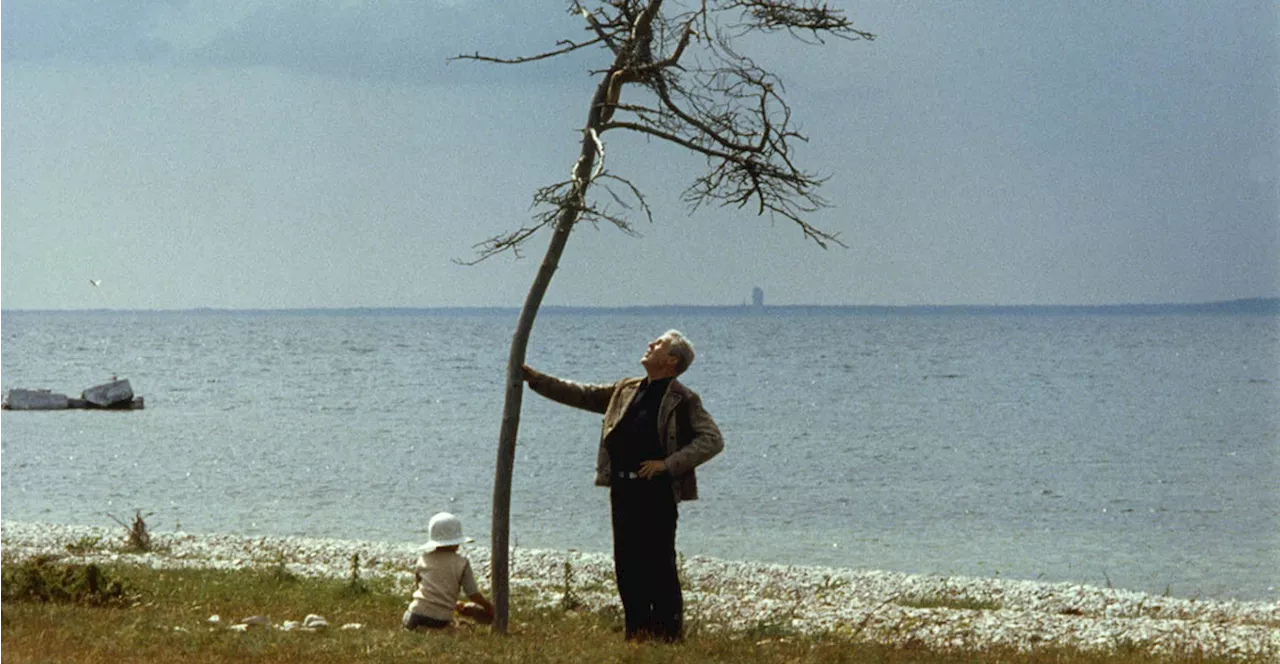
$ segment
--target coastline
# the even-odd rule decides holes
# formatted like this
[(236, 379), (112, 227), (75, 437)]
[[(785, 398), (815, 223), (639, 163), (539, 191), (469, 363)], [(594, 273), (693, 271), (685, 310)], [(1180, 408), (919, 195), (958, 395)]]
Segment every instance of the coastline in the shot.
[[(1010, 647), (1024, 650), (1051, 645), (1091, 650), (1137, 649), (1160, 654), (1191, 652), (1280, 662), (1280, 601), (1208, 600), (1170, 597), (1112, 588), (996, 578), (948, 577), (813, 566), (791, 566), (695, 556), (680, 560), (685, 583), (686, 624), (697, 629), (743, 631), (764, 627), (778, 633), (834, 633), (882, 643), (923, 643), (942, 648)], [(291, 537), (250, 537), (228, 534), (152, 533), (152, 553), (126, 553), (124, 528), (1, 521), (0, 546), (5, 562), (46, 555), (77, 563), (122, 563), (164, 568), (180, 567), (239, 569), (282, 565), (298, 575), (344, 578), (351, 574), (353, 556), (358, 555), (361, 576), (390, 578), (409, 597), (409, 571), (420, 550), (420, 542), (379, 542)], [(612, 558), (605, 553), (516, 549), (512, 556), (512, 591), (528, 592), (538, 604), (560, 605), (568, 588), (574, 600), (589, 611), (620, 607), (614, 588)], [(482, 578), (490, 563), (488, 547), (468, 544), (463, 549)]]

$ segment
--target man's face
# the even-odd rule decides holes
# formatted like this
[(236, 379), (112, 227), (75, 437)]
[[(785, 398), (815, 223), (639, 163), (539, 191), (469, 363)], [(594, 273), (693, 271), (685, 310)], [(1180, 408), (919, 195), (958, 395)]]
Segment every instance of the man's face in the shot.
[(641, 363), (647, 370), (662, 369), (674, 369), (678, 359), (671, 351), (670, 346), (671, 339), (666, 334), (650, 342), (646, 352), (641, 359)]

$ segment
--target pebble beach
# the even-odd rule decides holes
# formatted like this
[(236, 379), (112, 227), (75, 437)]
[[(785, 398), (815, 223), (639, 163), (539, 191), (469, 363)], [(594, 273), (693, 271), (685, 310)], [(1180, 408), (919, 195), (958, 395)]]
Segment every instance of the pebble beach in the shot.
[[(919, 644), (946, 649), (1073, 647), (1085, 650), (1144, 651), (1157, 654), (1200, 653), (1249, 661), (1280, 662), (1280, 602), (1215, 600), (1172, 597), (1087, 585), (992, 578), (932, 576), (870, 570), (767, 564), (692, 556), (680, 559), (685, 583), (686, 626), (691, 630), (728, 630), (783, 639), (789, 634), (828, 633), (888, 644)], [(379, 542), (292, 537), (250, 537), (228, 534), (152, 533), (152, 553), (124, 553), (125, 529), (6, 521), (0, 524), (0, 544), (6, 564), (38, 556), (55, 556), (68, 562), (91, 563), (120, 562), (163, 568), (248, 568), (283, 565), (297, 575), (345, 578), (350, 575), (353, 556), (359, 555), (361, 576), (389, 577), (409, 595), (410, 570), (422, 544), (414, 542)], [(561, 606), (567, 598), (586, 610), (620, 609), (614, 586), (612, 557), (602, 553), (515, 549), (510, 573), (513, 591), (526, 590), (541, 604)], [(463, 547), (479, 576), (487, 576), (490, 549), (474, 543)]]

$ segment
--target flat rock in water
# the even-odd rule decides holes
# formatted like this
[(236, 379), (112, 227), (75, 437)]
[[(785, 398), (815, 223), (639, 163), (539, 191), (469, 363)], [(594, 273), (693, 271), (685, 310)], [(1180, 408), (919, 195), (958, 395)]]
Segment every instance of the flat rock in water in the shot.
[(134, 395), (129, 380), (118, 380), (86, 389), (81, 396), (83, 400), (95, 406), (106, 407), (119, 403), (123, 403), (131, 401)]
[(70, 399), (66, 394), (54, 393), (48, 390), (13, 389), (8, 392), (4, 405), (9, 410), (61, 410), (70, 408)]

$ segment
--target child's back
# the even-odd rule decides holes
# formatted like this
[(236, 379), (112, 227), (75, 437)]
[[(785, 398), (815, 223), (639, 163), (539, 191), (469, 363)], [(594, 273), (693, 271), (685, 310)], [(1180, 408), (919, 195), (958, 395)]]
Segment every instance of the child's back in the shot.
[(468, 559), (457, 552), (456, 547), (444, 547), (433, 551), (423, 553), (417, 562), (415, 573), (417, 584), (408, 611), (436, 620), (451, 621), (460, 590), (468, 597), (480, 593)]
[(452, 624), (454, 612), (460, 606), (457, 600), (461, 591), (480, 607), (479, 616), (492, 617), (493, 608), (480, 592), (469, 560), (458, 553), (458, 546), (469, 540), (462, 535), (461, 523), (454, 515), (441, 512), (432, 517), (429, 526), (430, 539), (415, 566), (415, 588), (411, 602), (403, 617), (403, 624), (406, 629), (443, 628)]

